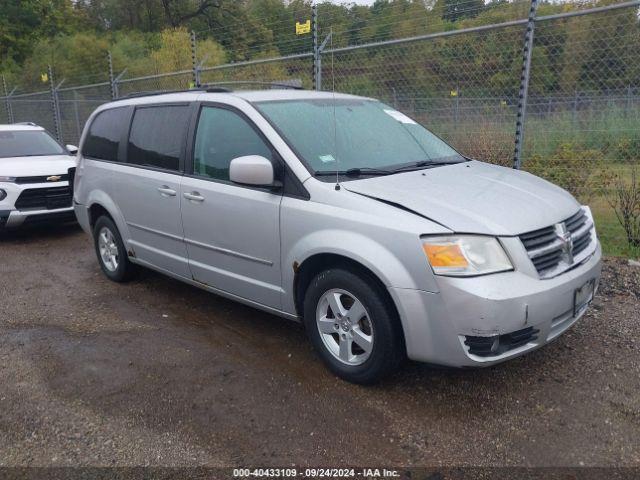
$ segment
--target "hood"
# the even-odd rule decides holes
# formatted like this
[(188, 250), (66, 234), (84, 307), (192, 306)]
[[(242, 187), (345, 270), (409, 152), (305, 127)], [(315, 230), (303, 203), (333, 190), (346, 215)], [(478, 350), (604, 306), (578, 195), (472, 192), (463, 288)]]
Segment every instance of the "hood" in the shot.
[(0, 158), (0, 176), (17, 177), (22, 177), (54, 175), (66, 174), (68, 169), (76, 166), (76, 157), (65, 155), (53, 155), (49, 156), (15, 157)]
[(575, 214), (580, 204), (566, 191), (542, 179), (528, 173), (475, 161), (404, 173), (347, 182), (341, 184), (346, 190), (387, 202), (394, 203), (441, 224), (458, 233), (473, 233), (503, 236), (514, 236), (555, 224)]

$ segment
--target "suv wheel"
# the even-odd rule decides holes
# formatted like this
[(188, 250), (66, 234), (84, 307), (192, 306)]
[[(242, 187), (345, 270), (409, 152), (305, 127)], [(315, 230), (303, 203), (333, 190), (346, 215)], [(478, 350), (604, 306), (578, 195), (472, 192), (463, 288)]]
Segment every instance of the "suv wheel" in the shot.
[(304, 303), (304, 319), (307, 333), (315, 348), (331, 371), (345, 380), (356, 383), (373, 383), (395, 370), (404, 358), (404, 344), (396, 313), (386, 296), (377, 285), (375, 280), (349, 270), (336, 268), (322, 272), (313, 279), (306, 293)]
[(123, 282), (132, 278), (137, 270), (136, 266), (129, 261), (124, 245), (118, 230), (111, 218), (102, 215), (96, 222), (94, 228), (94, 241), (96, 253), (102, 270), (109, 279), (116, 282)]

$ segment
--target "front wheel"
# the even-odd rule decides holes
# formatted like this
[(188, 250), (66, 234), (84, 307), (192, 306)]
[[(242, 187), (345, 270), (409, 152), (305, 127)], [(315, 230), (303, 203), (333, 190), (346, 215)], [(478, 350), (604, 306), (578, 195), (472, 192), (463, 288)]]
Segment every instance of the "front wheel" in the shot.
[(373, 383), (395, 370), (404, 358), (404, 347), (401, 330), (395, 309), (375, 280), (367, 275), (344, 269), (337, 268), (322, 272), (313, 279), (305, 295), (304, 308), (304, 321), (309, 338), (329, 369), (341, 378), (354, 383)]
[(94, 228), (94, 240), (96, 253), (102, 270), (109, 279), (116, 282), (124, 282), (130, 280), (137, 272), (137, 267), (129, 261), (127, 253), (124, 244), (117, 228), (112, 219), (106, 216), (101, 216), (96, 222)]

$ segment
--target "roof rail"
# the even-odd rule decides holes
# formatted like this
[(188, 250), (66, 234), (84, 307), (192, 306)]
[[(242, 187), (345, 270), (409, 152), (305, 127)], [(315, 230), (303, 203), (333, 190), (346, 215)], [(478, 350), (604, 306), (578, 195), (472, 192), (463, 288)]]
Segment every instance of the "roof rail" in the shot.
[(26, 122), (15, 122), (12, 124), (17, 125), (34, 126), (40, 126), (36, 124), (36, 123), (28, 121), (24, 121)]
[(220, 93), (226, 93), (234, 91), (230, 88), (226, 88), (225, 85), (233, 86), (234, 85), (253, 85), (268, 86), (272, 88), (281, 88), (299, 90), (304, 90), (301, 80), (291, 80), (291, 83), (285, 82), (244, 81), (232, 81), (209, 83), (205, 84), (198, 88), (194, 88), (178, 90), (168, 90), (148, 91), (136, 92), (125, 95), (118, 99), (126, 99), (177, 93), (197, 92)]
[(117, 99), (125, 99), (142, 97), (151, 96), (155, 96), (167, 94), (177, 93), (200, 92), (205, 90), (201, 88), (190, 88), (192, 89), (174, 90), (167, 90), (149, 91), (135, 92), (122, 96)]
[(209, 86), (211, 87), (206, 87), (205, 90), (208, 93), (228, 93), (233, 91), (231, 89), (219, 86)]
[(301, 81), (296, 79), (289, 82), (286, 81), (282, 82), (249, 81), (228, 81), (208, 83), (201, 86), (208, 92), (221, 87), (225, 90), (230, 91), (229, 89), (224, 89), (225, 85), (233, 86), (236, 85), (240, 86), (245, 85), (251, 85), (268, 86), (274, 88), (281, 88), (299, 90), (304, 90), (304, 88)]

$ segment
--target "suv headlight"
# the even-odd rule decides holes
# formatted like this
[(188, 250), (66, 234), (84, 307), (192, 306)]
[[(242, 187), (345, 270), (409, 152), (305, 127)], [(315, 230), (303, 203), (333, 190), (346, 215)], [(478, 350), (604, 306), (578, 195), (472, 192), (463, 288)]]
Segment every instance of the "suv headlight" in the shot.
[(7, 182), (12, 183), (16, 181), (16, 177), (0, 176), (0, 182)]
[(513, 266), (502, 246), (497, 238), (487, 236), (471, 235), (451, 235), (453, 236), (422, 237), (424, 251), (435, 274), (447, 276), (473, 276), (482, 275), (513, 270)]
[(4, 200), (7, 196), (6, 190), (0, 189), (0, 201)]

